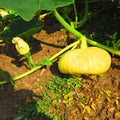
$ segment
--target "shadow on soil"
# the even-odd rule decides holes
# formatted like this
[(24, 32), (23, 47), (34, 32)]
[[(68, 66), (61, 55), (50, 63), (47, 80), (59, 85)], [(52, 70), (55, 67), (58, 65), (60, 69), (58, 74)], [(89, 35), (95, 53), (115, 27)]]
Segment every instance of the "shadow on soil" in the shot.
[[(33, 99), (33, 97), (37, 97), (36, 96), (33, 92), (33, 91), (25, 89), (18, 90), (14, 88), (15, 87), (11, 84), (6, 84), (4, 85), (0, 85), (0, 120), (25, 120), (25, 119), (29, 120), (29, 118), (33, 120), (36, 120), (38, 117), (38, 120), (50, 120), (50, 118), (49, 118), (42, 113), (40, 114), (39, 112), (39, 116), (34, 116), (37, 115), (37, 111), (38, 112), (36, 107), (36, 103)], [(4, 78), (0, 77), (0, 81), (4, 80), (2, 79)], [(7, 113), (7, 117), (6, 115)]]

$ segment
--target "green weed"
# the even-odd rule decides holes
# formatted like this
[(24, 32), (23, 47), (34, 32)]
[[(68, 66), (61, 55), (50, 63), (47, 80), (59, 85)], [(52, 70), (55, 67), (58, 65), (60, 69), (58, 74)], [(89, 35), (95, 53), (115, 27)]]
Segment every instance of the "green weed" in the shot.
[[(25, 115), (23, 115), (28, 117), (32, 115), (35, 116), (39, 115), (43, 115), (43, 114), (51, 119), (55, 120), (59, 120), (64, 119), (64, 116), (66, 116), (61, 113), (61, 107), (64, 106), (69, 110), (72, 109), (74, 109), (73, 101), (75, 98), (80, 101), (84, 101), (85, 98), (79, 93), (78, 95), (75, 91), (81, 87), (82, 87), (83, 84), (82, 81), (80, 81), (74, 78), (69, 76), (67, 77), (62, 78), (57, 76), (53, 76), (48, 83), (40, 85), (45, 86), (46, 90), (42, 92), (42, 94), (40, 98), (36, 98), (36, 102), (31, 106), (30, 105), (26, 106), (25, 113), (24, 111)], [(74, 97), (75, 96), (77, 97)]]
[(116, 31), (114, 34), (110, 35), (108, 35), (109, 40), (106, 41), (107, 45), (112, 47), (112, 48), (116, 50), (120, 50), (120, 38), (118, 41), (117, 37), (118, 33)]

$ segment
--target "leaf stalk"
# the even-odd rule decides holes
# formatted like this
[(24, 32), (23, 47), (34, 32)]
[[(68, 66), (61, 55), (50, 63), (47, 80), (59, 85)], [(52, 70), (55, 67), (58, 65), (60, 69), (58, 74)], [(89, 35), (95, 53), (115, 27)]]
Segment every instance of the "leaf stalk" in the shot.
[[(71, 27), (62, 17), (57, 11), (58, 10), (54, 10), (54, 12), (53, 12), (57, 20), (69, 31), (77, 37), (79, 38), (77, 39), (84, 39), (85, 36), (80, 32), (77, 30)], [(88, 44), (99, 47), (108, 51), (112, 53), (113, 54), (120, 56), (120, 51), (118, 50), (116, 50), (112, 48), (97, 42), (88, 38), (86, 38)]]
[[(43, 67), (43, 65), (41, 65), (33, 67), (31, 70), (29, 70), (26, 72), (22, 74), (12, 78), (6, 79), (0, 82), (0, 85), (4, 84), (15, 81), (28, 75)], [(52, 61), (62, 54), (66, 51), (75, 46), (81, 43), (80, 42), (79, 40), (77, 41), (76, 41), (73, 43), (69, 45), (57, 53), (48, 59), (50, 59)]]

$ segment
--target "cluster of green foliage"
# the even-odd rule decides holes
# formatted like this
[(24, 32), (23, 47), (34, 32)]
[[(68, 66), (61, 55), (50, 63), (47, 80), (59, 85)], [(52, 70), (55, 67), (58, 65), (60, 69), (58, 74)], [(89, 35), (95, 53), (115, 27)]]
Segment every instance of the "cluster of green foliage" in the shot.
[(40, 86), (43, 87), (45, 90), (41, 93), (41, 97), (36, 98), (36, 102), (31, 103), (27, 103), (26, 108), (22, 115), (21, 114), (21, 118), (23, 118), (27, 117), (40, 115), (41, 118), (43, 114), (44, 115), (55, 120), (58, 120), (63, 119), (64, 115), (62, 117), (61, 113), (61, 109), (60, 107), (64, 104), (67, 108), (68, 110), (76, 108), (75, 107), (73, 103), (73, 100), (76, 99), (79, 101), (84, 102), (85, 100), (85, 99), (81, 94), (76, 92), (77, 90), (77, 89), (81, 88), (83, 84), (82, 81), (78, 80), (75, 78), (69, 76), (62, 78), (57, 76), (53, 76), (50, 80), (50, 81), (45, 84), (38, 84), (35, 86), (40, 87)]

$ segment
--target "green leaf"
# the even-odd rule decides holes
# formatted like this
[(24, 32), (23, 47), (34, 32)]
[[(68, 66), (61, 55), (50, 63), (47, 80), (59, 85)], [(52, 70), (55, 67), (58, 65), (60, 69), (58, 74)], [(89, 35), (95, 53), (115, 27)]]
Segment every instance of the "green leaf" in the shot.
[(59, 7), (63, 7), (71, 4), (74, 3), (74, 0), (0, 0), (0, 7), (3, 8), (11, 10), (15, 12), (19, 15), (25, 20), (28, 21), (32, 19), (33, 17), (34, 16), (35, 16), (38, 11), (42, 10), (46, 10), (51, 11)]
[(5, 74), (1, 69), (0, 71), (0, 76), (6, 80), (9, 80), (11, 78), (9, 76)]
[(24, 19), (29, 20), (32, 18), (33, 18), (34, 13), (38, 10), (39, 10), (39, 0), (0, 0), (0, 7), (3, 8), (11, 10), (15, 12), (19, 15)]
[(50, 11), (55, 9), (59, 7), (63, 7), (71, 4), (74, 3), (74, 0), (40, 0), (39, 4), (40, 2), (39, 6), (41, 11), (42, 10), (50, 10)]
[(3, 39), (7, 40), (11, 39), (16, 36), (23, 37), (21, 38), (26, 39), (32, 36), (32, 34), (36, 33), (37, 32), (43, 27), (39, 21), (37, 16), (30, 21), (29, 22), (25, 21), (21, 18), (20, 17), (15, 20), (7, 25), (1, 33), (0, 31), (0, 38)]
[(40, 63), (42, 66), (47, 65), (52, 65), (52, 63), (50, 59), (48, 58), (46, 58), (41, 62)]

